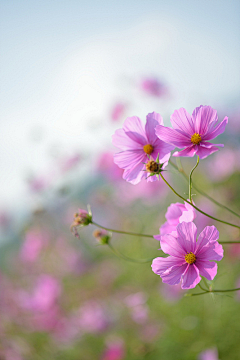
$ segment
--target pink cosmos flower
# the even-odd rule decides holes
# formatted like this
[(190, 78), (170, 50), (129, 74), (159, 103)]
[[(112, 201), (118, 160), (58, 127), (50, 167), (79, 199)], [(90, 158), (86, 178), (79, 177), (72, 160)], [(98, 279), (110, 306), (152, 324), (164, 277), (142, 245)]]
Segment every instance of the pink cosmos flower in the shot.
[(164, 236), (160, 241), (162, 251), (169, 254), (170, 256), (166, 258), (159, 257), (153, 260), (152, 267), (153, 272), (161, 276), (163, 282), (172, 285), (179, 284), (182, 279), (182, 289), (190, 289), (195, 287), (201, 280), (200, 274), (209, 280), (213, 280), (217, 272), (217, 264), (209, 261), (214, 260), (220, 261), (223, 256), (223, 248), (217, 241), (219, 233), (215, 226), (207, 226), (200, 234), (196, 243), (197, 229), (193, 222), (183, 222), (177, 225), (177, 236), (175, 237), (170, 234)]
[(148, 156), (151, 156), (152, 159), (156, 161), (159, 153), (159, 163), (167, 163), (169, 159), (171, 150), (173, 150), (173, 146), (168, 144), (161, 140), (159, 140), (155, 133), (155, 127), (160, 124), (163, 126), (163, 121), (161, 116), (154, 112), (147, 115), (147, 121), (144, 129), (144, 127), (140, 119), (136, 116), (127, 118), (125, 121), (122, 129), (118, 129), (112, 137), (114, 146), (119, 147), (122, 151), (114, 155), (114, 161), (120, 168), (124, 169), (123, 178), (133, 184), (139, 183), (143, 178), (145, 179), (148, 177), (147, 181), (153, 181), (158, 180), (156, 176), (147, 177), (149, 175), (145, 170), (145, 163), (149, 160)]
[(176, 230), (176, 226), (180, 223), (185, 222), (191, 222), (195, 219), (196, 215), (196, 211), (195, 210), (191, 205), (186, 202), (183, 203), (185, 204), (178, 203), (172, 204), (168, 207), (167, 212), (165, 216), (167, 220), (160, 228), (160, 235), (156, 235), (155, 237), (157, 240), (161, 240), (161, 236), (172, 233), (172, 235), (177, 234)]
[(224, 132), (226, 124), (228, 123), (228, 117), (225, 117), (221, 123), (217, 125), (218, 118), (217, 115), (217, 111), (208, 106), (202, 106), (202, 105), (194, 110), (192, 116), (183, 108), (174, 111), (173, 115), (171, 117), (171, 122), (173, 126), (173, 129), (165, 127), (161, 124), (156, 127), (156, 134), (161, 140), (180, 148), (184, 148), (181, 152), (174, 152), (173, 156), (183, 156), (192, 157), (196, 154), (202, 159), (219, 150), (217, 146), (222, 147), (225, 145), (221, 144), (213, 144), (208, 141), (213, 139)]

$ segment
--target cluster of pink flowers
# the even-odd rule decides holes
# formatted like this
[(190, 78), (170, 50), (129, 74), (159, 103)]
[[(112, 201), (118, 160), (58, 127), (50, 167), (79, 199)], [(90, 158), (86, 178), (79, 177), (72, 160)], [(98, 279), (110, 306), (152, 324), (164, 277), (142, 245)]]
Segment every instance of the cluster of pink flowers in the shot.
[(176, 147), (184, 149), (179, 152), (175, 152), (172, 156), (181, 156), (192, 157), (196, 154), (202, 159), (219, 150), (218, 147), (223, 147), (223, 144), (213, 144), (208, 142), (224, 132), (228, 119), (226, 116), (220, 124), (217, 125), (218, 118), (216, 111), (209, 106), (200, 106), (194, 110), (192, 116), (183, 108), (175, 111), (171, 117), (173, 129), (164, 126), (162, 116), (154, 112), (147, 115), (147, 120), (145, 128), (139, 118), (135, 116), (126, 119), (122, 128), (117, 130), (113, 136), (113, 145), (120, 148), (121, 152), (114, 155), (114, 161), (120, 168), (124, 169), (123, 178), (133, 184), (139, 183), (143, 179), (150, 181), (158, 180), (156, 176), (148, 177), (145, 163), (152, 159), (156, 161), (158, 157), (160, 163), (164, 164), (163, 168), (167, 165), (172, 150)]
[[(139, 118), (135, 116), (126, 119), (122, 129), (118, 129), (113, 136), (113, 144), (122, 151), (114, 155), (114, 161), (123, 170), (123, 178), (133, 184), (137, 184), (143, 179), (150, 181), (155, 181), (168, 163), (172, 151), (176, 147), (184, 149), (182, 151), (176, 152), (172, 156), (179, 156), (192, 157), (196, 154), (201, 160), (220, 149), (224, 144), (215, 144), (208, 142), (224, 132), (228, 120), (227, 116), (218, 124), (217, 112), (209, 106), (199, 106), (193, 112), (192, 116), (183, 108), (175, 111), (171, 117), (172, 128), (165, 127), (161, 116), (155, 112), (148, 114), (145, 128)], [(193, 221), (196, 216), (195, 210), (188, 202), (184, 204), (178, 203), (170, 205), (166, 214), (167, 222), (160, 227), (160, 235), (153, 236), (160, 241), (162, 251), (170, 255), (166, 258), (159, 257), (153, 260), (152, 269), (155, 273), (161, 276), (163, 282), (172, 285), (177, 285), (182, 281), (181, 285), (182, 289), (192, 289), (201, 281), (200, 275), (212, 280), (217, 272), (217, 264), (211, 260), (220, 261), (223, 256), (223, 248), (218, 242), (218, 230), (213, 226), (207, 226), (200, 234), (197, 242), (197, 229)]]

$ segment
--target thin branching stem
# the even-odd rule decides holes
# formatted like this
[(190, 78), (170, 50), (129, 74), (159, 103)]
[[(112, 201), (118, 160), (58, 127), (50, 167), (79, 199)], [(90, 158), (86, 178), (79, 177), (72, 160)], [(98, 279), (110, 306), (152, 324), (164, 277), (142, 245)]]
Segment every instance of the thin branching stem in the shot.
[(127, 256), (126, 256), (114, 248), (111, 243), (109, 243), (107, 244), (113, 253), (117, 256), (127, 261), (135, 263), (139, 263), (143, 264), (144, 263), (148, 263), (152, 261), (153, 259), (154, 258), (142, 259), (134, 259)]
[(161, 172), (160, 175), (163, 180), (168, 186), (175, 194), (176, 195), (184, 201), (191, 205), (194, 208), (199, 212), (208, 217), (214, 220), (230, 226), (240, 229), (240, 226), (227, 222), (223, 220), (221, 220), (210, 215), (206, 213), (193, 204), (182, 196), (175, 191), (174, 189), (167, 181), (163, 176)]
[(192, 183), (192, 175), (194, 171), (197, 167), (199, 163), (199, 156), (197, 156), (197, 162), (193, 168), (192, 169), (189, 175), (189, 200), (192, 204), (192, 192), (191, 194), (193, 184)]
[[(195, 184), (193, 184), (193, 188), (200, 194), (205, 197), (216, 205), (226, 210), (239, 218), (240, 218), (240, 215), (235, 212), (234, 211), (230, 209), (226, 206), (220, 203), (216, 200), (210, 196), (202, 190), (198, 188)], [(180, 167), (179, 167), (176, 165), (170, 160), (169, 159), (169, 163), (177, 170), (181, 173), (184, 178), (188, 181), (188, 177), (184, 170), (183, 170), (182, 166)]]
[(106, 230), (110, 232), (118, 233), (120, 234), (129, 235), (141, 237), (153, 238), (153, 235), (147, 234), (143, 234), (139, 233), (129, 232), (118, 230), (108, 228), (98, 224), (95, 222), (93, 221), (90, 223), (98, 227)]

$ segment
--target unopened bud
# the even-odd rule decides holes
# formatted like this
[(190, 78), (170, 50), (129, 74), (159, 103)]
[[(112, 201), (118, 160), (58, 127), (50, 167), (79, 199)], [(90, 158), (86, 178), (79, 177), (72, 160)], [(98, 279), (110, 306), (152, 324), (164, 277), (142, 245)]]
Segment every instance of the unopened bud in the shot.
[(160, 164), (154, 161), (155, 160), (150, 160), (146, 165), (146, 171), (152, 173), (159, 173), (160, 168)]
[(72, 232), (74, 235), (75, 236), (79, 238), (79, 235), (77, 229), (78, 226), (86, 226), (92, 223), (92, 215), (89, 214), (86, 210), (80, 209), (79, 209), (78, 213), (75, 213), (74, 215), (74, 219), (73, 223), (72, 223), (70, 228)]
[(102, 229), (98, 229), (93, 232), (93, 235), (100, 244), (103, 245), (108, 244), (110, 239), (111, 238), (109, 234), (106, 230)]

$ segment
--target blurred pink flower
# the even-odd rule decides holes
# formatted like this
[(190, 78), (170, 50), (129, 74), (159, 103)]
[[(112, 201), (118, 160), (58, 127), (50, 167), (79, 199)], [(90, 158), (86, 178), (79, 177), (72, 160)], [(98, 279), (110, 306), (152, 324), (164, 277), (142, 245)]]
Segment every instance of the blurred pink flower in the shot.
[(102, 358), (101, 356), (101, 360), (123, 360), (125, 357), (125, 353), (124, 344), (122, 340), (121, 341), (120, 339), (109, 342), (108, 341), (107, 348), (104, 352)]
[(217, 181), (221, 181), (225, 179), (237, 171), (240, 171), (240, 161), (239, 163), (240, 152), (229, 148), (224, 150), (220, 152), (222, 153), (218, 153), (213, 157), (212, 162), (208, 164), (208, 171), (207, 173), (212, 180)]
[(156, 78), (143, 78), (140, 84), (140, 88), (146, 93), (149, 95), (156, 97), (161, 97), (167, 94), (167, 87), (161, 82)]
[(115, 164), (113, 159), (114, 155), (112, 152), (104, 152), (100, 154), (97, 160), (97, 169), (99, 173), (104, 175), (108, 180), (112, 181), (116, 181), (122, 179), (123, 171), (122, 169), (121, 169)]
[(22, 261), (31, 262), (35, 262), (38, 257), (41, 251), (47, 244), (49, 240), (49, 236), (46, 231), (44, 232), (39, 232), (38, 230), (32, 229), (27, 232), (25, 236), (25, 240), (22, 245), (20, 252), (20, 257)]
[(194, 109), (192, 116), (183, 108), (174, 111), (173, 115), (170, 117), (173, 128), (164, 127), (162, 123), (156, 127), (156, 134), (160, 140), (173, 145), (179, 148), (184, 148), (181, 152), (174, 152), (173, 156), (183, 156), (192, 157), (196, 154), (202, 159), (219, 150), (218, 147), (223, 147), (223, 144), (213, 144), (208, 141), (213, 139), (224, 132), (228, 119), (226, 116), (223, 121), (217, 125), (218, 118), (216, 110), (212, 109), (210, 106), (201, 106)]
[(150, 205), (155, 202), (159, 201), (159, 197), (161, 196), (161, 201), (168, 193), (168, 189), (162, 181), (156, 181), (152, 182), (142, 181), (133, 187), (130, 183), (126, 182), (122, 182), (117, 185), (117, 190), (115, 196), (116, 196), (116, 200), (118, 204), (123, 206), (136, 200), (139, 199), (143, 200), (145, 203)]
[(81, 330), (88, 333), (96, 333), (101, 332), (105, 330), (108, 324), (108, 318), (102, 306), (96, 302), (94, 301), (90, 301), (86, 303), (79, 309), (79, 311), (77, 315), (76, 313), (77, 322)]
[(139, 324), (141, 324), (145, 323), (148, 319), (149, 309), (147, 305), (138, 305), (131, 308), (131, 316), (134, 321)]
[(60, 168), (63, 173), (64, 173), (70, 170), (78, 165), (81, 160), (81, 155), (77, 153), (77, 154), (71, 156), (65, 157), (64, 156), (61, 160), (60, 158)]
[(160, 294), (165, 298), (167, 302), (171, 302), (173, 303), (177, 301), (184, 295), (185, 291), (181, 288), (181, 284), (180, 283), (174, 286), (164, 283), (162, 283), (161, 286), (160, 290)]
[(22, 290), (19, 295), (19, 299), (23, 308), (37, 312), (45, 312), (54, 306), (61, 293), (61, 285), (57, 279), (49, 275), (40, 275), (33, 290), (32, 294), (28, 294)]
[(49, 185), (49, 183), (45, 177), (37, 176), (39, 177), (30, 177), (32, 178), (28, 179), (28, 183), (29, 187), (32, 192), (37, 193), (45, 190)]
[(126, 109), (126, 104), (119, 102), (117, 103), (113, 106), (113, 107), (111, 111), (111, 120), (114, 122), (121, 120), (121, 119), (123, 116)]
[(129, 295), (124, 299), (124, 303), (129, 307), (132, 307), (145, 304), (147, 300), (148, 296), (144, 293), (143, 292), (139, 292), (134, 294)]
[(223, 257), (223, 248), (218, 242), (219, 234), (218, 230), (213, 226), (207, 227), (201, 232), (196, 243), (197, 233), (197, 228), (193, 222), (183, 222), (177, 225), (177, 237), (175, 237), (170, 234), (163, 236), (160, 241), (162, 251), (170, 255), (168, 258), (159, 257), (153, 260), (152, 267), (153, 272), (161, 276), (163, 282), (172, 285), (179, 284), (182, 279), (182, 289), (193, 289), (201, 280), (200, 275), (205, 277), (209, 280), (213, 280), (217, 273), (217, 264), (210, 260), (215, 260), (220, 261)]
[(127, 296), (124, 300), (125, 303), (130, 309), (131, 316), (133, 320), (137, 323), (144, 323), (146, 322), (148, 318), (148, 314), (149, 310), (147, 305), (145, 304), (147, 300), (147, 295), (142, 292), (138, 292), (138, 293)]
[(156, 161), (159, 154), (159, 159), (162, 164), (168, 162), (170, 156), (170, 152), (174, 149), (174, 147), (161, 140), (159, 140), (155, 133), (155, 127), (160, 124), (163, 124), (162, 116), (154, 112), (147, 115), (147, 121), (145, 127), (139, 118), (135, 116), (126, 119), (124, 123), (123, 128), (116, 130), (115, 134), (112, 137), (113, 145), (121, 149), (122, 151), (114, 155), (114, 161), (120, 168), (124, 169), (123, 178), (133, 184), (137, 184), (143, 179), (147, 179), (147, 181), (156, 181), (157, 179), (156, 175), (149, 177), (147, 172), (145, 163), (149, 162), (149, 157)]
[(198, 357), (199, 360), (219, 360), (218, 355), (218, 351), (216, 347), (213, 348), (209, 349), (208, 349), (200, 353)]
[(186, 222), (191, 222), (195, 219), (196, 215), (196, 211), (195, 210), (191, 205), (186, 202), (183, 203), (185, 204), (177, 203), (171, 204), (168, 208), (165, 216), (167, 220), (160, 228), (160, 235), (153, 236), (158, 240), (161, 240), (161, 236), (171, 233), (173, 236), (177, 235), (176, 227), (179, 223)]

